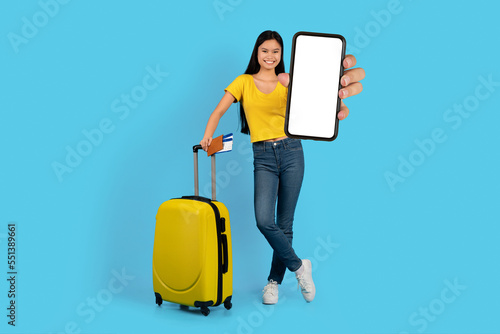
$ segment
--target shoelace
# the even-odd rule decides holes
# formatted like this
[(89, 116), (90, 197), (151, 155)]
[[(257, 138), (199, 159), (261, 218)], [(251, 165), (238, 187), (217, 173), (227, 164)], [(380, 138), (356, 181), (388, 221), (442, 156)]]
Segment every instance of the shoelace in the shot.
[(310, 284), (304, 279), (302, 275), (297, 277), (298, 281), (298, 285), (297, 288), (298, 290), (300, 286), (302, 292), (309, 293), (310, 288)]
[(265, 286), (263, 292), (266, 293), (269, 291), (273, 296), (276, 292), (277, 288), (277, 284), (275, 284), (269, 283), (269, 284)]

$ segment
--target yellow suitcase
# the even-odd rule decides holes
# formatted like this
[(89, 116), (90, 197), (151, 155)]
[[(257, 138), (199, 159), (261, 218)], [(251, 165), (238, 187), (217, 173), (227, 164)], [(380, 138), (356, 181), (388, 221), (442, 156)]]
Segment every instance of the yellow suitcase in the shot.
[(157, 303), (160, 307), (163, 300), (187, 306), (199, 307), (203, 315), (207, 316), (210, 312), (208, 307), (223, 304), (228, 311), (232, 306), (232, 261), (230, 223), (228, 210), (224, 204), (215, 200), (215, 155), (212, 155), (212, 200), (199, 196), (198, 185), (198, 151), (202, 146), (197, 145), (193, 147), (195, 166), (195, 196), (187, 196), (172, 199), (161, 204), (157, 213), (153, 254), (153, 286)]

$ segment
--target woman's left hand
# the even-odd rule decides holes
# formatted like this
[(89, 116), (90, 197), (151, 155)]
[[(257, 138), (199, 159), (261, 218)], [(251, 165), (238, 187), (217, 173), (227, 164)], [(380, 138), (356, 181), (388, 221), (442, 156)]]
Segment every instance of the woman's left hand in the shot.
[[(344, 119), (349, 115), (349, 110), (346, 106), (343, 101), (345, 98), (359, 94), (363, 89), (362, 85), (359, 81), (365, 78), (365, 72), (363, 68), (351, 68), (356, 65), (356, 58), (352, 55), (346, 55), (344, 59), (343, 65), (345, 69), (344, 74), (341, 78), (341, 85), (342, 87), (339, 91), (339, 96), (341, 100), (341, 106), (338, 115), (339, 121)], [(289, 73), (282, 73), (278, 75), (278, 79), (283, 86), (288, 87), (289, 81)]]
[(359, 81), (365, 78), (365, 72), (363, 68), (351, 68), (356, 65), (356, 58), (352, 55), (346, 55), (343, 64), (345, 70), (343, 75), (340, 80), (342, 88), (339, 92), (339, 96), (342, 100), (341, 101), (341, 106), (338, 115), (339, 120), (343, 120), (347, 117), (349, 113), (349, 109), (345, 105), (343, 101), (345, 98), (359, 94), (363, 89), (362, 85)]

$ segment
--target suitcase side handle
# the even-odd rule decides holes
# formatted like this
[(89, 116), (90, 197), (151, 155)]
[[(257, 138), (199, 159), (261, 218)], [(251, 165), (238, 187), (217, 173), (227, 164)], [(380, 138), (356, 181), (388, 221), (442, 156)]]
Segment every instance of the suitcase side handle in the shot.
[[(199, 196), (199, 187), (198, 164), (198, 150), (202, 149), (202, 145), (194, 145), (193, 147), (194, 159), (194, 184), (195, 196)], [(212, 196), (212, 200), (215, 201), (216, 199), (216, 175), (215, 171), (216, 169), (215, 154), (214, 154), (212, 155), (211, 156), (211, 178)]]
[(227, 273), (229, 268), (228, 267), (229, 263), (228, 262), (228, 244), (227, 237), (226, 233), (221, 235), (222, 239), (223, 257), (222, 274)]

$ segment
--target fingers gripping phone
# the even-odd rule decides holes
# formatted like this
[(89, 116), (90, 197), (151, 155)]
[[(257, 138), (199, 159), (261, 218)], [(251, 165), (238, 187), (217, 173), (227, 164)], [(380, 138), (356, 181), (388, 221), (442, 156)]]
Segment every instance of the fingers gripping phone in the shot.
[(338, 94), (341, 87), (340, 82), (344, 70), (342, 65), (345, 55), (345, 39), (342, 35), (305, 32), (298, 32), (293, 36), (290, 75), (285, 123), (285, 132), (287, 136), (293, 138), (332, 141), (338, 136), (338, 120), (337, 115), (340, 109), (340, 99)]

